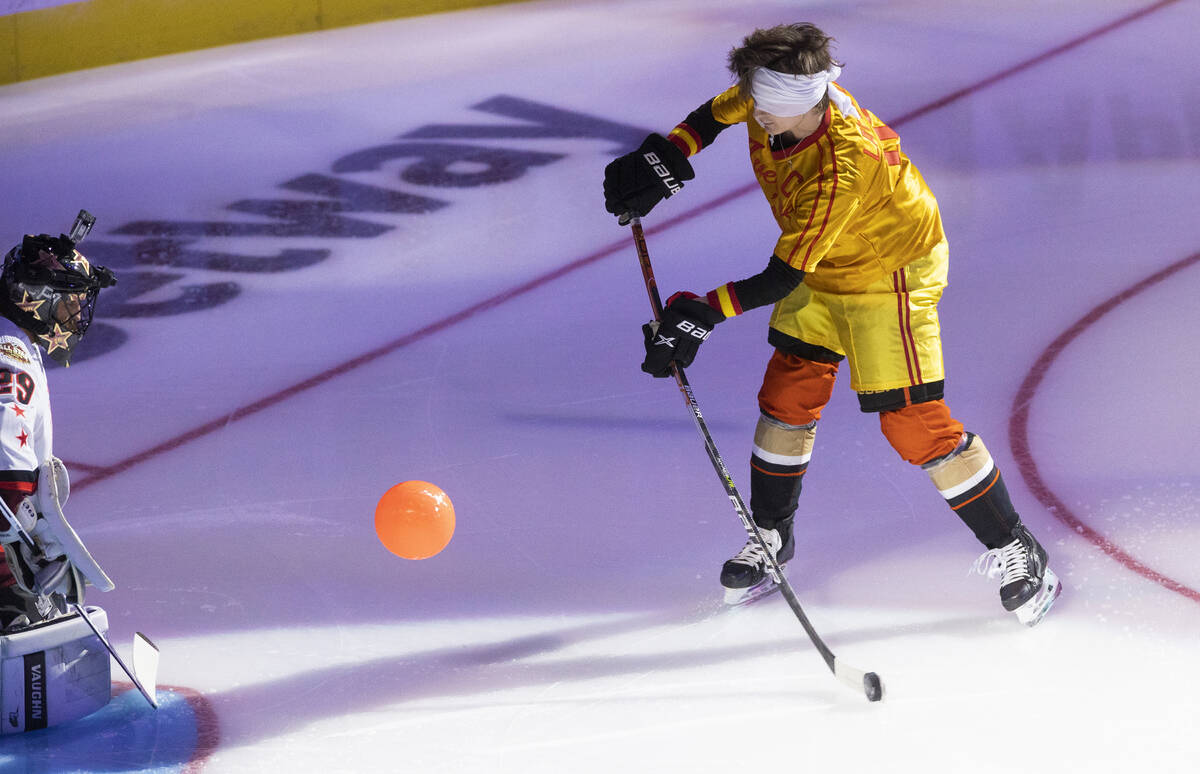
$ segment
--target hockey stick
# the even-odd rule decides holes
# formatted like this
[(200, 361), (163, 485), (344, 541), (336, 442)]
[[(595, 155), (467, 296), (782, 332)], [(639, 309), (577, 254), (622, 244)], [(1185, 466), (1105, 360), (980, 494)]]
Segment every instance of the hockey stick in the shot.
[[(863, 691), (870, 702), (880, 701), (884, 692), (880, 677), (875, 672), (864, 672), (841, 661), (835, 656), (812, 626), (774, 556), (769, 550), (758, 527), (747, 510), (728, 470), (716, 447), (682, 367), (672, 362), (672, 370), (677, 384), (686, 401), (704, 441), (709, 458), (737, 514), (750, 538), (759, 546), (767, 560), (767, 570), (828, 667), (839, 680), (854, 689)], [(655, 320), (661, 320), (663, 308), (639, 217), (627, 214), (619, 219), (621, 225), (630, 224), (646, 288), (654, 313)]]
[[(141, 693), (154, 709), (158, 709), (159, 705), (156, 698), (156, 683), (159, 651), (156, 646), (141, 632), (135, 633), (134, 644), (134, 669), (127, 666), (110, 642), (98, 629), (80, 604), (71, 603), (70, 607), (80, 616), (101, 642)], [(143, 681), (139, 675), (139, 671), (147, 678)]]

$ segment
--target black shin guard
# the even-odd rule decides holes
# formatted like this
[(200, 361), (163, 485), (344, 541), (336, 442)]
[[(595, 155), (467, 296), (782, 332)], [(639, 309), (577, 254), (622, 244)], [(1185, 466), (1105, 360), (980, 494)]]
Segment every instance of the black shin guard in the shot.
[(763, 470), (764, 462), (756, 458), (752, 458), (751, 479), (751, 500), (750, 504), (755, 523), (761, 528), (773, 529), (780, 522), (791, 518), (797, 509), (799, 496), (802, 488), (802, 471), (786, 473), (774, 473)]
[(1002, 477), (981, 439), (968, 432), (957, 450), (944, 457), (922, 465), (949, 505), (987, 548), (997, 548), (1011, 541), (1011, 533), (1019, 523), (1019, 517), (1013, 506)]
[(960, 518), (974, 533), (983, 545), (989, 549), (1001, 547), (1012, 540), (1012, 532), (1020, 523), (1019, 516), (1014, 508), (999, 470), (995, 469), (977, 488), (948, 503)]
[(781, 522), (790, 519), (796, 511), (804, 474), (807, 470), (815, 436), (815, 423), (803, 426), (788, 425), (763, 413), (756, 429), (754, 450), (751, 459), (751, 509), (756, 524), (761, 527), (771, 529)]

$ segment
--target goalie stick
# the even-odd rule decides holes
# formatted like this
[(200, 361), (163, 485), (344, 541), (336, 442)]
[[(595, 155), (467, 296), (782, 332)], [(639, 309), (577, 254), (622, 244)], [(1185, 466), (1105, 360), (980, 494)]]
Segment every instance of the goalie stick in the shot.
[[(82, 606), (71, 602), (70, 607), (77, 613), (97, 637), (147, 701), (155, 709), (159, 708), (156, 693), (157, 673), (159, 658), (158, 648), (141, 632), (135, 632), (133, 651), (133, 668), (131, 669), (120, 656), (105, 635), (99, 631)], [(56, 599), (56, 605), (61, 600)]]
[[(838, 659), (823, 641), (808, 619), (787, 579), (766, 544), (758, 527), (749, 513), (713, 440), (682, 367), (672, 362), (672, 372), (693, 416), (697, 429), (701, 433), (710, 460), (745, 530), (763, 552), (767, 560), (767, 571), (771, 578), (779, 587), (788, 604), (830, 670), (841, 682), (864, 693), (867, 699), (873, 703), (882, 699), (884, 686), (876, 673), (862, 671)], [(653, 310), (655, 320), (660, 320), (663, 308), (650, 259), (640, 218), (628, 213), (618, 220), (621, 225), (630, 224), (646, 288)]]

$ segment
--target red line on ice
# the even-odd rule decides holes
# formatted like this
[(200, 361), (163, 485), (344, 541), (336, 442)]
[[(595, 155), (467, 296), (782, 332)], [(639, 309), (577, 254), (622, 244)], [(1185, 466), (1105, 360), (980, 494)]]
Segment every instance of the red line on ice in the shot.
[(1160, 1), (1132, 12), (1109, 23), (1081, 35), (1045, 52), (1025, 60), (989, 77), (963, 88), (887, 123), (892, 126), (897, 126), (938, 109), (1032, 67), (1042, 63), (1175, 3), (1181, 0), (1160, 0)]
[(1019, 470), (1035, 496), (1053, 516), (1130, 570), (1168, 589), (1196, 602), (1200, 602), (1200, 592), (1153, 569), (1136, 559), (1083, 521), (1053, 492), (1042, 477), (1029, 444), (1028, 430), (1030, 407), (1047, 372), (1057, 358), (1079, 335), (1121, 304), (1194, 264), (1200, 263), (1200, 252), (1172, 264), (1108, 299), (1095, 307), (1053, 341), (1039, 356), (1024, 379), (1016, 395), (1009, 423), (1010, 445)]

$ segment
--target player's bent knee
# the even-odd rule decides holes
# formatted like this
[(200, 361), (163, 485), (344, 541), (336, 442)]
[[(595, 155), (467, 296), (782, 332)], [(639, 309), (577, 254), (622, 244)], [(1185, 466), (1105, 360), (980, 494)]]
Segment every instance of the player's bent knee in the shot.
[(839, 366), (835, 363), (819, 362), (776, 350), (768, 364), (758, 398), (761, 411), (783, 423), (794, 426), (805, 426), (819, 420), (822, 410), (830, 399)]
[(953, 452), (965, 436), (963, 425), (952, 417), (944, 401), (939, 399), (905, 406), (900, 409), (880, 412), (881, 430), (889, 442), (902, 458), (914, 465), (922, 465)]
[[(16, 733), (41, 729), (79, 719), (100, 709), (108, 703), (111, 695), (110, 655), (99, 639), (78, 615), (57, 619), (0, 637), (0, 711), (4, 720), (0, 727), (0, 733)], [(107, 630), (107, 619), (103, 609), (92, 607), (89, 611), (92, 621), (102, 633)]]

